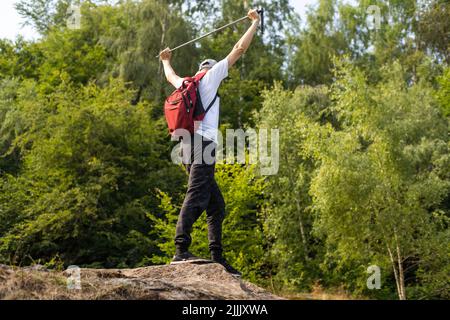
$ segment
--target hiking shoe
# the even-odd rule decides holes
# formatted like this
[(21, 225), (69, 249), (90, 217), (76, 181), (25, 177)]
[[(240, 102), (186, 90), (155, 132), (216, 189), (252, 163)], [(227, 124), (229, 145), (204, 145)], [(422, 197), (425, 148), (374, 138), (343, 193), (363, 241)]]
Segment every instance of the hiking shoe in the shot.
[(174, 264), (193, 263), (211, 263), (212, 261), (195, 256), (189, 252), (183, 252), (185, 253), (177, 254), (173, 257), (171, 264), (173, 265)]
[(239, 276), (238, 277), (242, 276), (242, 274), (234, 268), (227, 262), (225, 258), (215, 258), (217, 259), (213, 259), (213, 262), (221, 264), (226, 270), (229, 273), (235, 276)]

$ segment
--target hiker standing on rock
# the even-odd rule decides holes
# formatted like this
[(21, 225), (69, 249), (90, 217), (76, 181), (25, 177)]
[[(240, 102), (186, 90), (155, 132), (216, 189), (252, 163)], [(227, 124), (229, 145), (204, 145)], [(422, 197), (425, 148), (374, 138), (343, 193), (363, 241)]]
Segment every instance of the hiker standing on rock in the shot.
[[(228, 71), (248, 49), (260, 23), (260, 16), (256, 10), (250, 10), (247, 17), (252, 21), (252, 25), (234, 47), (229, 55), (219, 62), (209, 59), (202, 62), (196, 75), (190, 80), (198, 86), (199, 100), (203, 106), (208, 106), (204, 110), (198, 127), (192, 128), (190, 162), (185, 164), (189, 176), (188, 189), (178, 219), (175, 238), (176, 252), (171, 264), (184, 263), (199, 263), (209, 261), (192, 255), (188, 250), (192, 240), (191, 235), (193, 225), (205, 210), (207, 215), (209, 247), (211, 254), (212, 261), (223, 265), (227, 271), (235, 275), (240, 275), (240, 272), (233, 268), (223, 257), (222, 238), (222, 225), (225, 215), (225, 204), (224, 199), (214, 177), (215, 165), (215, 150), (218, 142), (217, 138), (219, 122), (220, 98), (217, 93), (221, 83), (228, 75)], [(166, 78), (179, 92), (186, 84), (186, 79), (178, 76), (173, 69), (170, 63), (172, 55), (170, 47), (160, 53), (160, 58), (163, 64)], [(205, 161), (204, 156), (208, 152), (214, 161)], [(186, 111), (189, 115), (189, 107)]]

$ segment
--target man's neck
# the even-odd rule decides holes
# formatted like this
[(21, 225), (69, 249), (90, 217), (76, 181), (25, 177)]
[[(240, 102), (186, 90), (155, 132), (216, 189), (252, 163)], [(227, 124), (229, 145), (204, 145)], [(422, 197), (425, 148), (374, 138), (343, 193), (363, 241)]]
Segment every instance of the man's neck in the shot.
[(197, 72), (195, 75), (196, 76), (202, 73), (207, 73), (209, 70), (209, 68), (204, 68), (206, 69), (203, 69)]

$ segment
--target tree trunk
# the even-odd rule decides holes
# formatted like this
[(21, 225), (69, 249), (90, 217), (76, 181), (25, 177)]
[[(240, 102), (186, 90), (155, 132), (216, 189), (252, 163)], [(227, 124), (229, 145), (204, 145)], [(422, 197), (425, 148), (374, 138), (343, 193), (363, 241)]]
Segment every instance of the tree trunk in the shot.
[[(162, 64), (163, 63), (159, 62), (158, 69), (158, 75), (160, 79), (159, 83), (159, 87), (157, 91), (158, 93), (157, 101), (161, 103), (161, 98), (163, 95), (163, 85), (162, 85), (164, 76), (162, 70)], [(161, 36), (160, 47), (162, 49), (164, 49), (165, 43), (165, 38), (167, 27), (167, 13), (165, 13), (163, 18), (161, 22), (161, 28), (162, 32)]]
[[(403, 268), (401, 265), (401, 261), (402, 260), (398, 261), (399, 254), (398, 256), (399, 251), (397, 251), (397, 259), (394, 256), (391, 250), (387, 244), (387, 249), (391, 262), (392, 268), (393, 266), (394, 275), (396, 283), (397, 293), (400, 301), (401, 300), (406, 300), (405, 288), (404, 285), (404, 277)], [(398, 244), (397, 246), (397, 250), (398, 250)]]
[(396, 232), (394, 232), (395, 239), (396, 243), (397, 261), (398, 265), (400, 286), (400, 294), (399, 296), (400, 300), (406, 300), (406, 296), (404, 278), (403, 260), (402, 258), (400, 248), (399, 246)]
[(304, 228), (304, 224), (303, 222), (301, 206), (297, 196), (296, 200), (296, 204), (299, 220), (299, 227), (302, 240), (304, 249), (304, 254), (305, 260), (309, 260), (308, 252), (308, 248), (306, 236)]

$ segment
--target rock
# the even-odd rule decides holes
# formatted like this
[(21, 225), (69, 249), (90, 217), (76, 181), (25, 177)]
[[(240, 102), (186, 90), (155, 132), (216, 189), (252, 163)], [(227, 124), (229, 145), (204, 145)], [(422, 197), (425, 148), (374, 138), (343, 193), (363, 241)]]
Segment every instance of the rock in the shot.
[(45, 266), (38, 264), (35, 265), (27, 267), (24, 267), (25, 270), (38, 271), (40, 271), (47, 272), (48, 270)]
[(253, 284), (231, 275), (220, 264), (206, 264), (202, 265), (188, 264), (153, 266), (134, 269), (79, 269), (80, 278), (79, 282), (81, 289), (77, 290), (75, 285), (68, 288), (68, 277), (72, 286), (75, 280), (73, 270), (67, 270), (63, 272), (27, 269), (11, 268), (0, 269), (0, 299), (79, 299), (122, 300), (126, 299), (135, 300), (185, 300), (215, 300), (219, 299), (230, 300), (271, 300), (280, 298)]

